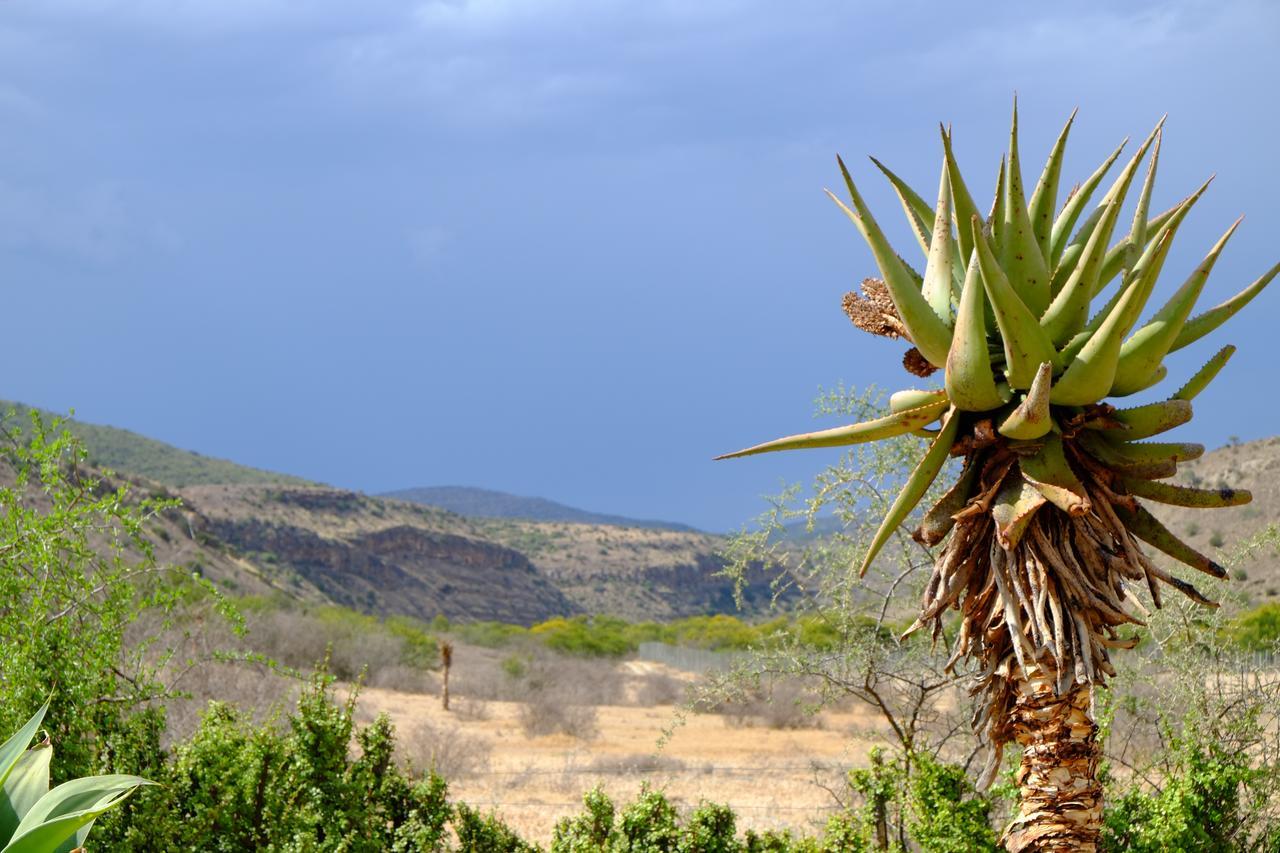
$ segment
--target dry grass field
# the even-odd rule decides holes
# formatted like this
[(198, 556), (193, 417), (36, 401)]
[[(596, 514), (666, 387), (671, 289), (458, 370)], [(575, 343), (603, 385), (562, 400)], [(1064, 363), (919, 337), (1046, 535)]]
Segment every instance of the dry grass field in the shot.
[(617, 801), (630, 801), (645, 783), (663, 791), (680, 808), (693, 807), (702, 799), (731, 804), (739, 817), (739, 828), (816, 830), (837, 804), (832, 791), (840, 792), (848, 768), (865, 765), (867, 751), (879, 738), (878, 720), (867, 712), (823, 712), (795, 728), (773, 728), (721, 714), (684, 714), (674, 704), (636, 704), (635, 690), (653, 678), (682, 678), (657, 664), (632, 661), (619, 667), (630, 684), (617, 704), (593, 706), (595, 720), (585, 738), (559, 733), (529, 736), (524, 725), (529, 703), (454, 695), (450, 712), (443, 711), (438, 696), (371, 688), (361, 691), (357, 712), (363, 720), (385, 711), (396, 724), (402, 759), (421, 769), (435, 763), (450, 781), (452, 798), (496, 812), (528, 838), (547, 841), (558, 819), (580, 811), (582, 792), (599, 785)]

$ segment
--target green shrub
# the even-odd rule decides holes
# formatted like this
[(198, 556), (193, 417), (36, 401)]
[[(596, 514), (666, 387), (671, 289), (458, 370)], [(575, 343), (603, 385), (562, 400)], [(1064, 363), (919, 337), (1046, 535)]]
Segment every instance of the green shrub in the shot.
[(1274, 649), (1280, 640), (1280, 604), (1267, 603), (1245, 612), (1236, 617), (1227, 627), (1228, 638), (1242, 648), (1251, 651), (1266, 651)]

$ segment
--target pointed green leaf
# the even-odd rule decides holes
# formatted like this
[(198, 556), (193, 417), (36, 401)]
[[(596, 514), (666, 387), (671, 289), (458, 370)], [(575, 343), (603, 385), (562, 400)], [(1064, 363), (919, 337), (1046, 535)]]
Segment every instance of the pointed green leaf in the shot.
[(1007, 161), (1002, 158), (998, 175), (993, 203), (987, 218), (987, 224), (990, 234), (990, 240), (998, 257), (1004, 254), (1005, 239), (1005, 194)]
[[(1174, 399), (1154, 402), (1146, 405), (1114, 411), (1109, 417), (1122, 427), (1106, 434), (1118, 441), (1135, 441), (1151, 437), (1166, 432), (1190, 421), (1192, 416), (1192, 408), (1189, 401)], [(1097, 422), (1091, 422), (1088, 426), (1095, 429), (1106, 428), (1097, 426)]]
[(25, 814), (49, 790), (49, 768), (52, 749), (48, 739), (22, 753), (0, 791), (0, 843), (5, 843), (10, 839)]
[(912, 432), (936, 420), (947, 408), (947, 402), (942, 402), (851, 425), (809, 433), (793, 435), (720, 456), (716, 460), (735, 458), (767, 452), (786, 450), (845, 446), (883, 439)]
[(1018, 144), (1018, 119), (1015, 101), (1010, 136), (1009, 164), (1006, 176), (1003, 210), (1003, 241), (1001, 245), (1001, 263), (1014, 290), (1035, 316), (1039, 317), (1049, 303), (1050, 279), (1049, 269), (1040, 248), (1027, 207)]
[(1051, 296), (1055, 299), (1077, 268), (1093, 232), (1108, 209), (1107, 204), (1095, 208), (1079, 229), (1071, 242), (1062, 254), (1053, 272), (1051, 279)]
[(998, 391), (992, 370), (986, 330), (983, 286), (976, 253), (970, 263), (957, 313), (956, 326), (945, 372), (945, 385), (948, 397), (961, 411), (987, 411), (1003, 405), (1004, 398)]
[(1191, 401), (1212, 381), (1229, 360), (1236, 350), (1236, 346), (1228, 345), (1220, 350), (1194, 374), (1190, 380), (1173, 395), (1172, 399)]
[(998, 428), (999, 433), (1011, 439), (1026, 440), (1039, 439), (1051, 430), (1053, 423), (1050, 412), (1050, 391), (1052, 379), (1052, 364), (1044, 362), (1040, 367), (1024, 399)]
[(831, 194), (860, 231), (870, 247), (901, 319), (915, 345), (929, 362), (937, 367), (944, 367), (952, 333), (929, 306), (905, 264), (893, 250), (862, 198), (843, 163), (838, 161), (856, 211), (850, 209)]
[(1248, 490), (1225, 487), (1217, 489), (1201, 489), (1182, 486), (1168, 483), (1137, 478), (1121, 477), (1119, 483), (1128, 494), (1169, 505), (1193, 508), (1224, 508), (1240, 506), (1250, 503), (1253, 497)]
[(937, 206), (934, 218), (922, 291), (925, 299), (948, 328), (953, 325), (951, 302), (953, 272), (957, 251), (952, 236), (951, 226), (950, 191), (948, 172), (944, 164), (941, 174)]
[(886, 514), (873, 538), (860, 568), (860, 575), (865, 575), (870, 565), (894, 532), (907, 518), (936, 478), (944, 464), (954, 443), (960, 419), (958, 411), (952, 407), (944, 417), (940, 432), (932, 442), (924, 457), (914, 470)]
[(1191, 567), (1217, 578), (1227, 578), (1227, 573), (1223, 567), (1180, 540), (1147, 510), (1140, 505), (1133, 510), (1121, 505), (1116, 505), (1114, 509), (1127, 528), (1136, 536), (1171, 557)]
[(913, 189), (875, 157), (868, 157), (871, 161), (886, 177), (897, 195), (909, 225), (926, 257), (930, 247), (930, 234), (928, 224), (933, 221), (933, 211), (925, 200)]
[(898, 413), (927, 406), (948, 402), (945, 390), (939, 389), (906, 389), (894, 393), (890, 397), (889, 403), (891, 413)]
[(979, 214), (976, 204), (965, 184), (954, 156), (950, 133), (940, 125), (940, 129), (944, 148), (944, 157), (952, 194), (952, 205), (954, 209), (962, 260), (970, 258), (973, 251), (973, 244), (968, 224), (974, 216)]
[(1261, 292), (1280, 271), (1279, 263), (1239, 293), (1224, 302), (1186, 322), (1170, 349), (1171, 352), (1183, 348), (1208, 334), (1223, 324)]
[(1150, 143), (1150, 138), (1128, 163), (1103, 200), (1104, 212), (1098, 224), (1093, 228), (1083, 253), (1074, 270), (1041, 317), (1040, 323), (1056, 346), (1066, 342), (1080, 331), (1088, 318), (1089, 303), (1097, 291), (1097, 286), (1108, 243), (1111, 239), (1122, 205), (1136, 171)]
[(1020, 457), (1019, 466), (1025, 479), (1049, 501), (1073, 517), (1087, 514), (1092, 507), (1086, 490), (1066, 459), (1061, 435), (1052, 433), (1045, 436), (1043, 447), (1038, 453)]
[(1111, 394), (1116, 395), (1131, 394), (1142, 388), (1161, 365), (1189, 316), (1221, 252), (1239, 224), (1239, 218), (1213, 247), (1201, 263), (1169, 300), (1144, 326), (1136, 331), (1123, 343)]
[(1153, 288), (1164, 258), (1167, 254), (1173, 235), (1167, 234), (1157, 250), (1157, 257), (1152, 259), (1126, 290), (1114, 309), (1079, 351), (1054, 386), (1051, 397), (1054, 403), (1060, 405), (1083, 405), (1096, 403), (1108, 394), (1114, 380), (1121, 344), (1140, 314)]
[(1147, 224), (1150, 208), (1150, 201), (1158, 166), (1162, 138), (1162, 134), (1158, 129), (1152, 150), (1148, 171), (1139, 195), (1133, 218), (1125, 254), (1124, 268), (1130, 270), (1134, 267), (1140, 252), (1147, 245)]
[(1121, 154), (1128, 141), (1127, 137), (1085, 182), (1071, 193), (1054, 222), (1051, 238), (1051, 267), (1056, 265), (1068, 243), (1076, 222), (1086, 206), (1096, 188)]
[(1047, 259), (1051, 257), (1053, 221), (1057, 195), (1066, 144), (1077, 110), (1073, 110), (1057, 139), (1053, 147), (1032, 195), (1029, 206), (1029, 214), (1042, 258)]
[(33, 715), (23, 727), (0, 746), (0, 786), (4, 783), (38, 731), (49, 706), (47, 700), (44, 705)]
[[(1149, 220), (1145, 231), (1148, 241), (1147, 246), (1157, 241), (1170, 221), (1176, 216), (1181, 220), (1204, 194), (1213, 181), (1212, 176), (1193, 193), (1172, 207)], [(1129, 256), (1132, 243), (1132, 234), (1126, 236), (1108, 251), (1097, 283), (1093, 294), (1094, 298), (1125, 269), (1126, 263), (1130, 263)]]
[(1006, 377), (1011, 387), (1019, 391), (1029, 388), (1041, 364), (1047, 361), (1057, 366), (1057, 354), (1035, 317), (1013, 290), (993, 254), (978, 220), (973, 219), (972, 229), (980, 271), (986, 293), (992, 306), (1001, 335), (1006, 359)]
[(8, 844), (0, 853), (45, 853), (58, 849), (67, 841), (79, 842), (84, 839), (79, 835), (100, 815), (117, 804), (139, 786), (154, 784), (140, 777), (121, 775), (105, 775), (76, 779), (63, 783), (47, 793), (28, 810)]

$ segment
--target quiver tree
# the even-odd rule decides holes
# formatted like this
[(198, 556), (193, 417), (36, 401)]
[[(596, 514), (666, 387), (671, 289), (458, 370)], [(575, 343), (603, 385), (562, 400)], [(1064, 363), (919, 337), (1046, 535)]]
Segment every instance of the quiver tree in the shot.
[(442, 670), (442, 690), (441, 694), (442, 710), (448, 711), (450, 699), (449, 688), (449, 680), (453, 659), (454, 646), (448, 641), (442, 641), (439, 646), (440, 659)]
[[(936, 206), (930, 206), (897, 176), (875, 160), (894, 188), (926, 261), (920, 274), (892, 248), (840, 160), (852, 208), (831, 195), (868, 243), (881, 274), (845, 297), (845, 311), (859, 329), (909, 343), (903, 366), (919, 378), (939, 374), (941, 388), (898, 391), (881, 419), (787, 437), (719, 457), (727, 458), (779, 450), (844, 446), (912, 433), (928, 438), (927, 449), (887, 512), (860, 565), (863, 573), (954, 457), (960, 461), (958, 477), (921, 519), (912, 536), (928, 546), (940, 545), (912, 632), (928, 627), (939, 640), (945, 624), (957, 623), (948, 668), (967, 658), (974, 665), (975, 727), (992, 745), (988, 781), (1009, 741), (1022, 746), (1019, 811), (1003, 836), (1009, 851), (1096, 850), (1102, 811), (1092, 690), (1112, 675), (1111, 650), (1132, 647), (1146, 609), (1133, 592), (1140, 587), (1159, 608), (1164, 585), (1209, 607), (1213, 602), (1149, 556), (1151, 547), (1204, 574), (1224, 578), (1223, 568), (1173, 535), (1143, 506), (1146, 501), (1202, 508), (1237, 506), (1251, 499), (1243, 489), (1200, 490), (1167, 483), (1179, 462), (1199, 457), (1201, 445), (1147, 440), (1191, 420), (1193, 400), (1225, 365), (1235, 348), (1223, 347), (1184, 386), (1165, 398), (1122, 409), (1107, 401), (1152, 389), (1166, 377), (1165, 356), (1210, 334), (1258, 294), (1280, 270), (1279, 264), (1230, 299), (1193, 317), (1193, 308), (1220, 253), (1240, 222), (1233, 223), (1165, 303), (1142, 320), (1175, 235), (1208, 183), (1162, 214), (1149, 213), (1161, 142), (1161, 124), (1144, 141), (1091, 211), (1086, 208), (1124, 148), (1123, 144), (1058, 207), (1056, 200), (1065, 145), (1074, 114), (1063, 129), (1029, 198), (1023, 186), (1015, 105), (1008, 155), (1001, 165), (993, 207), (981, 217), (954, 159), (949, 130), (942, 130), (943, 163)], [(1148, 164), (1128, 230), (1119, 227), (1121, 208), (1148, 153)]]

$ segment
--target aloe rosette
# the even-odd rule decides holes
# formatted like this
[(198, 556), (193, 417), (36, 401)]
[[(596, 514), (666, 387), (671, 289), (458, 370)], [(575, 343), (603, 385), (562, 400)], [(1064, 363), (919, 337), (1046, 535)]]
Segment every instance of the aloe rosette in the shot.
[[(1240, 221), (1234, 222), (1166, 301), (1143, 319), (1177, 232), (1209, 182), (1163, 213), (1149, 211), (1162, 138), (1163, 119), (1126, 162), (1092, 210), (1086, 210), (1126, 146), (1122, 144), (1058, 206), (1060, 175), (1074, 112), (1057, 139), (1028, 199), (1022, 180), (1016, 104), (1009, 143), (989, 215), (980, 215), (954, 157), (950, 130), (942, 129), (943, 159), (936, 204), (931, 206), (889, 169), (872, 160), (891, 182), (924, 258), (920, 273), (890, 245), (843, 162), (839, 163), (851, 204), (829, 193), (869, 245), (880, 274), (845, 297), (845, 310), (860, 329), (910, 343), (903, 366), (920, 377), (941, 372), (941, 388), (904, 390), (891, 396), (888, 413), (872, 421), (777, 439), (720, 458), (790, 449), (846, 446), (913, 433), (931, 436), (928, 447), (880, 524), (861, 563), (862, 573), (916, 508), (952, 456), (964, 461), (958, 478), (924, 515), (913, 535), (925, 545), (941, 545), (912, 631), (929, 625), (938, 637), (949, 610), (961, 614), (949, 667), (965, 657), (975, 662), (978, 709), (974, 723), (993, 745), (991, 771), (1004, 745), (1015, 740), (1025, 748), (1019, 776), (1023, 806), (1004, 837), (1009, 850), (1094, 850), (1101, 813), (1095, 726), (1090, 716), (1090, 688), (1114, 674), (1110, 652), (1136, 643), (1117, 629), (1142, 623), (1145, 609), (1133, 592), (1140, 586), (1158, 608), (1165, 585), (1213, 607), (1195, 587), (1148, 557), (1150, 547), (1206, 575), (1226, 577), (1222, 566), (1169, 532), (1144, 505), (1149, 502), (1201, 508), (1233, 507), (1251, 500), (1244, 489), (1196, 489), (1170, 483), (1179, 463), (1202, 455), (1200, 444), (1149, 440), (1191, 420), (1193, 401), (1227, 363), (1235, 347), (1223, 347), (1179, 389), (1163, 399), (1127, 407), (1119, 401), (1162, 383), (1167, 355), (1204, 339), (1254, 298), (1280, 271), (1278, 264), (1228, 300), (1195, 314), (1211, 271)], [(1121, 207), (1139, 185), (1128, 230), (1121, 225)]]

